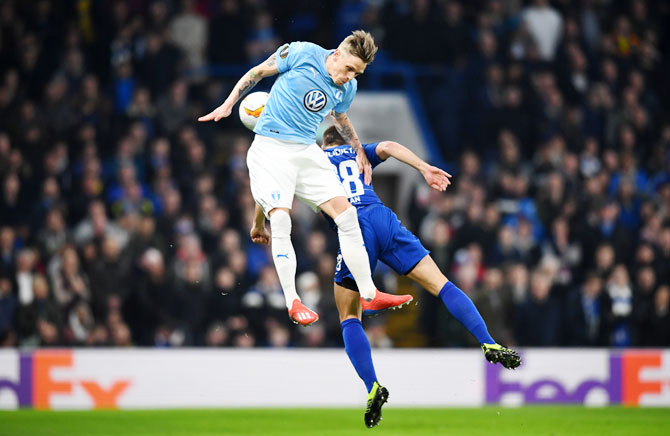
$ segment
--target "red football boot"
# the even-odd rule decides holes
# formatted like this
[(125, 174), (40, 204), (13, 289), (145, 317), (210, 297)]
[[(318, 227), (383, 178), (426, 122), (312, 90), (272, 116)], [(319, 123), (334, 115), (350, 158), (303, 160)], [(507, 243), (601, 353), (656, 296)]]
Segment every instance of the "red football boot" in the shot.
[(373, 300), (369, 302), (361, 298), (361, 303), (364, 315), (376, 315), (388, 309), (395, 310), (400, 308), (410, 303), (414, 298), (410, 295), (395, 295), (381, 292), (376, 289), (376, 294)]
[(319, 318), (318, 314), (304, 306), (301, 301), (297, 300), (293, 301), (291, 309), (289, 311), (289, 316), (294, 323), (299, 324), (303, 326), (307, 326), (312, 324), (318, 320)]

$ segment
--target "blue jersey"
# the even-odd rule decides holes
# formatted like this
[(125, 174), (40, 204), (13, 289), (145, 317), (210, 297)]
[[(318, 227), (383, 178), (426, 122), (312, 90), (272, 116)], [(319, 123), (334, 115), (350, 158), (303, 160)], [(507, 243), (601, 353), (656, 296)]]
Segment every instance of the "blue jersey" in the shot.
[[(331, 162), (335, 166), (350, 203), (357, 208), (357, 215), (370, 265), (370, 270), (374, 272), (379, 259), (400, 275), (407, 275), (429, 252), (423, 246), (416, 236), (404, 227), (396, 215), (380, 201), (371, 185), (365, 185), (363, 181), (363, 174), (359, 173), (354, 150), (348, 145), (343, 145), (324, 150)], [(334, 281), (350, 289), (357, 289), (353, 276), (344, 262), (340, 251), (338, 253)], [(373, 168), (383, 162), (377, 155), (376, 150), (378, 143), (362, 145)], [(332, 229), (336, 229), (334, 222), (326, 215)]]
[[(373, 186), (364, 184), (364, 175), (360, 173), (356, 160), (356, 154), (351, 146), (347, 145), (343, 145), (330, 148), (324, 150), (331, 162), (336, 168), (339, 177), (350, 203), (357, 207), (373, 204), (382, 204), (374, 190)], [(364, 150), (371, 164), (373, 169), (378, 165), (383, 162), (377, 155), (376, 150), (378, 143), (363, 144)]]
[(332, 109), (339, 113), (345, 113), (353, 100), (358, 86), (355, 78), (340, 87), (334, 83), (326, 70), (326, 57), (335, 50), (327, 50), (315, 44), (307, 42), (294, 42), (281, 46), (276, 53), (277, 68), (280, 73), (271, 90), (269, 98), (254, 130), (257, 134), (305, 144), (312, 144), (316, 142), (316, 130)]

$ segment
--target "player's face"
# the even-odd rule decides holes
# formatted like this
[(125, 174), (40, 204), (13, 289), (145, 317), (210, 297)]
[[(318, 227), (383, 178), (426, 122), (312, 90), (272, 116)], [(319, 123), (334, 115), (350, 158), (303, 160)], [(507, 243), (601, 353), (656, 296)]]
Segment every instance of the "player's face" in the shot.
[(363, 60), (342, 50), (337, 49), (333, 58), (334, 61), (329, 71), (329, 74), (334, 83), (339, 86), (343, 85), (364, 72), (367, 65)]

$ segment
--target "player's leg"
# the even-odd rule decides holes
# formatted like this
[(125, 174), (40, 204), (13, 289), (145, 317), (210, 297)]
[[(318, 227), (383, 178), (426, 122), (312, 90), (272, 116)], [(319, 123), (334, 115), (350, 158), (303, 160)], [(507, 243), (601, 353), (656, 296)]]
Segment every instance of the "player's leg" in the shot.
[(427, 255), (406, 275), (418, 283), (433, 295), (441, 299), (451, 314), (464, 325), (473, 336), (482, 344), (486, 343), (491, 344), (496, 343), (489, 333), (485, 323), (472, 301), (464, 292), (457, 287), (444, 276), (430, 256), (431, 255)]
[(289, 309), (294, 299), (299, 299), (296, 289), (295, 282), (295, 278), (297, 266), (295, 251), (291, 241), (292, 222), (289, 213), (289, 209), (283, 208), (276, 208), (269, 211), (271, 234), (271, 248), (272, 256), (287, 303)]
[(306, 326), (316, 322), (319, 318), (315, 312), (303, 305), (297, 293), (295, 280), (297, 265), (295, 251), (290, 237), (292, 225), (288, 209), (284, 208), (275, 208), (269, 212), (270, 217), (271, 237), (271, 248), (273, 260), (284, 294), (290, 318), (296, 323)]
[(338, 196), (327, 201), (319, 205), (322, 210), (333, 219), (338, 228), (338, 236), (341, 250), (344, 260), (347, 264), (356, 282), (360, 293), (360, 297), (371, 301), (376, 295), (377, 290), (371, 276), (371, 272), (361, 230), (359, 224), (356, 210), (347, 200), (344, 196)]
[(462, 323), (481, 345), (487, 360), (496, 363), (500, 362), (505, 368), (516, 368), (521, 362), (519, 355), (514, 351), (501, 346), (495, 342), (489, 333), (486, 324), (472, 301), (467, 295), (444, 276), (430, 256), (426, 255), (407, 275), (432, 294), (440, 298), (448, 310), (458, 321)]
[[(383, 223), (380, 227), (389, 229), (388, 242), (378, 258), (400, 274), (406, 275), (418, 283), (432, 294), (441, 299), (451, 314), (465, 326), (469, 331), (480, 343), (487, 359), (498, 359), (506, 367), (516, 367), (520, 362), (518, 355), (514, 352), (498, 345), (491, 337), (484, 321), (470, 298), (444, 276), (417, 237), (404, 227), (394, 213), (389, 209), (385, 207), (379, 211), (378, 221)], [(492, 353), (501, 355), (493, 357)]]
[(249, 170), (250, 184), (252, 194), (256, 203), (260, 205), (270, 222), (271, 232), (271, 247), (273, 260), (285, 297), (289, 315), (294, 322), (304, 325), (308, 325), (318, 320), (318, 315), (304, 306), (301, 302), (296, 290), (295, 281), (297, 263), (294, 249), (291, 240), (291, 219), (289, 213), (293, 200), (297, 175), (297, 170), (293, 161), (296, 151), (289, 146), (283, 145), (269, 138), (257, 134), (247, 154), (247, 165)]
[[(378, 254), (384, 244), (380, 241), (386, 241), (388, 238), (386, 226), (378, 222), (378, 207), (373, 206), (357, 212), (357, 217), (362, 236), (371, 273), (374, 272), (378, 259)], [(376, 315), (387, 310), (396, 310), (410, 303), (414, 298), (410, 295), (396, 295), (385, 293), (375, 289), (375, 296), (370, 302), (361, 298), (361, 306), (365, 315)], [(338, 283), (346, 279), (347, 287), (358, 292), (358, 287), (353, 275), (344, 258), (340, 247), (337, 260), (336, 277)], [(346, 275), (342, 275), (342, 271), (346, 271)]]
[(376, 287), (373, 282), (367, 254), (358, 221), (356, 209), (350, 205), (345, 196), (345, 192), (335, 171), (333, 166), (325, 154), (318, 145), (314, 144), (301, 154), (295, 192), (298, 197), (315, 209), (319, 208), (334, 220), (338, 228), (338, 236), (343, 257), (350, 269), (356, 281), (361, 297), (370, 300), (375, 297)]
[(361, 311), (360, 296), (356, 291), (335, 283), (334, 286), (335, 298), (340, 318), (345, 351), (359, 376), (365, 384), (368, 395), (366, 410), (364, 417), (366, 427), (373, 427), (378, 424), (381, 418), (381, 411), (383, 404), (387, 401), (389, 394), (387, 389), (378, 383), (372, 358), (370, 344), (361, 324)]

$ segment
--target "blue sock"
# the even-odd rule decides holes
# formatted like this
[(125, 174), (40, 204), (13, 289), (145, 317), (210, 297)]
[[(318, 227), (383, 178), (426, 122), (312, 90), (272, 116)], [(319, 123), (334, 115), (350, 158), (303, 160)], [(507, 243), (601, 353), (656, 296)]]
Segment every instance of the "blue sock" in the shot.
[(470, 298), (461, 290), (450, 282), (447, 282), (442, 289), (438, 296), (444, 303), (451, 314), (466, 327), (469, 332), (478, 340), (480, 344), (486, 343), (490, 344), (494, 344), (495, 342), (488, 332), (486, 325), (480, 314)]
[(371, 355), (371, 348), (367, 337), (363, 329), (361, 321), (357, 319), (347, 319), (341, 323), (343, 337), (346, 352), (349, 358), (360, 378), (364, 381), (367, 391), (370, 392), (374, 383), (377, 379)]

